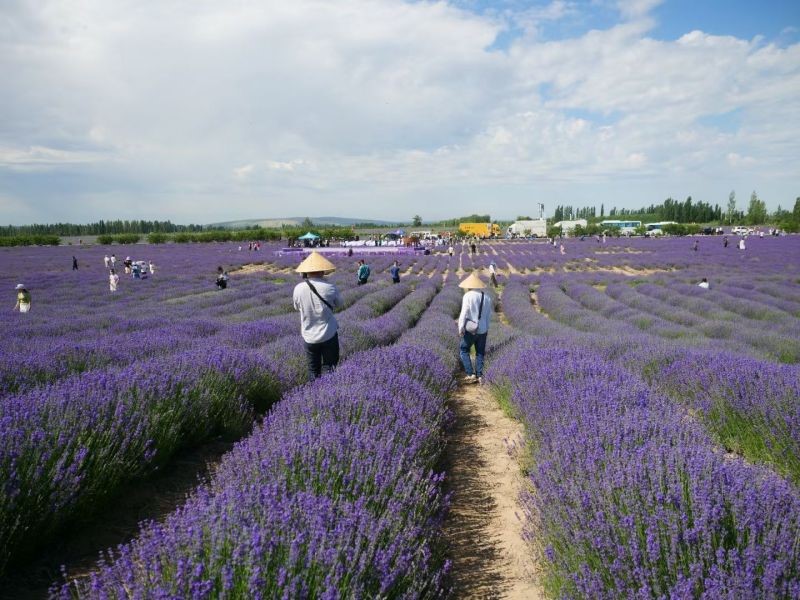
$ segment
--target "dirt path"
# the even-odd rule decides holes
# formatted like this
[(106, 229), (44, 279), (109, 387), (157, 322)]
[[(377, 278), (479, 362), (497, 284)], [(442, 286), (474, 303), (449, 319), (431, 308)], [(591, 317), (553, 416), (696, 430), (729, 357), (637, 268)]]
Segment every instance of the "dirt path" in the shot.
[(451, 508), (444, 525), (445, 540), (453, 563), (451, 574), (454, 598), (495, 598), (536, 600), (544, 597), (541, 589), (535, 582), (536, 567), (521, 534), (522, 524), (520, 517), (523, 513), (518, 504), (518, 498), (524, 482), (518, 462), (509, 450), (510, 445), (519, 444), (522, 429), (520, 423), (504, 415), (486, 386), (469, 385), (461, 387), (453, 398), (451, 407), (455, 414), (455, 423), (449, 435), (445, 468), (448, 475), (446, 489), (452, 496)]

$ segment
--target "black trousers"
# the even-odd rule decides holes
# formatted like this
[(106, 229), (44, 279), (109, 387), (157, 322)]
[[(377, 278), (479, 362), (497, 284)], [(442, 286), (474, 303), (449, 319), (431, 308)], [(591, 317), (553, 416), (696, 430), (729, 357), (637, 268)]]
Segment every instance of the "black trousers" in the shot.
[(304, 342), (305, 346), (309, 378), (310, 381), (320, 376), (323, 372), (328, 373), (334, 370), (339, 361), (339, 347), (338, 332), (331, 339), (318, 343), (312, 343)]

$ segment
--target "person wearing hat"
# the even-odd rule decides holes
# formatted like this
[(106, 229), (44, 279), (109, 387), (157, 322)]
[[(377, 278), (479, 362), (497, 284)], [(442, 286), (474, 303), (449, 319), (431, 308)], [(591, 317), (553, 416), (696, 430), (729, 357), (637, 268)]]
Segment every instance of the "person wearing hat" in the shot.
[(17, 301), (14, 307), (14, 311), (19, 310), (20, 313), (25, 313), (29, 312), (31, 304), (31, 296), (23, 284), (17, 284), (15, 288), (17, 295)]
[[(465, 383), (482, 383), (482, 375), (486, 343), (492, 309), (492, 300), (489, 294), (483, 292), (487, 285), (474, 272), (458, 285), (467, 290), (462, 299), (462, 305), (458, 321), (458, 329), (461, 337), (460, 348), (460, 357), (466, 373)], [(471, 360), (470, 349), (475, 346), (476, 358), (474, 371)]]
[(305, 346), (309, 379), (317, 378), (324, 372), (330, 372), (334, 370), (339, 360), (338, 324), (333, 312), (334, 308), (342, 305), (342, 299), (335, 285), (324, 280), (323, 275), (335, 270), (335, 265), (317, 252), (313, 252), (297, 266), (296, 272), (303, 274), (304, 280), (296, 285), (293, 292), (293, 307), (300, 312), (301, 333)]

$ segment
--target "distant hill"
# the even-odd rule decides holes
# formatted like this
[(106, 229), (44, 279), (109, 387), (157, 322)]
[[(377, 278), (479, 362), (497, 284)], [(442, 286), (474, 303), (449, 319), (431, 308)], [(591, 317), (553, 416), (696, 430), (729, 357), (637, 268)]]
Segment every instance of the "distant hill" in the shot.
[[(291, 226), (300, 226), (306, 217), (288, 217), (286, 218), (258, 219), (252, 219), (212, 223), (205, 226), (209, 228), (238, 229), (246, 229), (257, 225), (266, 228), (271, 228), (280, 227), (284, 225)], [(345, 226), (360, 223), (373, 223), (377, 225), (381, 225), (392, 226), (398, 223), (390, 221), (371, 219), (361, 219), (324, 216), (322, 217), (309, 217), (315, 225), (330, 225)]]

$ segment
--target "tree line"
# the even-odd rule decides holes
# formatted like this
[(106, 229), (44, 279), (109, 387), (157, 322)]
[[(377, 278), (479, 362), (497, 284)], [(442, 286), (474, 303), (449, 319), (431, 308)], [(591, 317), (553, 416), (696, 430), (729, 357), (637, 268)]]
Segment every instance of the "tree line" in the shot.
[(180, 225), (174, 224), (170, 221), (144, 220), (99, 220), (99, 221), (86, 224), (63, 223), (26, 225), (16, 226), (12, 225), (0, 226), (0, 236), (41, 236), (45, 235), (68, 236), (124, 234), (174, 233), (183, 232), (199, 232), (204, 230), (203, 225)]

